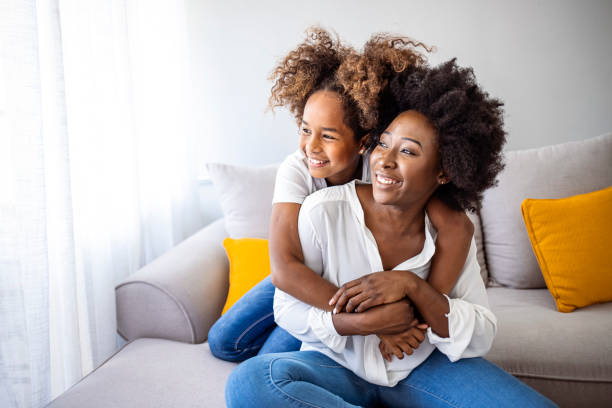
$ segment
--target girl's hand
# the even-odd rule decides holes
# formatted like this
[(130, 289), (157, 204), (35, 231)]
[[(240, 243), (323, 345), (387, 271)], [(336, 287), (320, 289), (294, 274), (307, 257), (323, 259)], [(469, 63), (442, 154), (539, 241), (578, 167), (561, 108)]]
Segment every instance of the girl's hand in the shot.
[(427, 328), (427, 324), (419, 324), (417, 320), (415, 319), (408, 330), (398, 334), (384, 335), (378, 335), (380, 340), (379, 349), (384, 359), (391, 362), (394, 355), (399, 359), (403, 359), (404, 355), (412, 355), (414, 350), (416, 350), (424, 340), (425, 336), (425, 332)]
[(413, 272), (392, 270), (373, 273), (364, 276), (358, 279), (349, 282), (341, 286), (331, 299), (329, 303), (334, 309), (334, 313), (345, 311), (348, 312), (362, 312), (372, 307), (384, 304), (392, 303), (402, 299), (406, 296), (406, 280)]

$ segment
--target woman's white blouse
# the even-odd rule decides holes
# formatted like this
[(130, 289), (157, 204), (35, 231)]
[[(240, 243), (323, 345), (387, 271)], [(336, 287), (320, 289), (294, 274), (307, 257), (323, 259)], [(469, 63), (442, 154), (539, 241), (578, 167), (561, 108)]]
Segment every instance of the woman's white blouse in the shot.
[[(486, 291), (479, 272), (474, 241), (472, 241), (468, 256), (459, 279), (448, 297), (450, 310), (447, 316), (449, 324), (449, 338), (440, 338), (429, 328), (425, 339), (412, 355), (399, 359), (394, 356), (391, 362), (384, 360), (378, 348), (379, 340), (376, 335), (360, 336), (340, 336), (333, 325), (331, 313), (308, 305), (277, 289), (274, 298), (274, 313), (276, 323), (303, 342), (301, 349), (319, 351), (371, 383), (387, 386), (394, 386), (427, 358), (436, 347), (453, 362), (461, 358), (484, 356), (490, 348), (496, 332), (496, 317), (489, 309)], [(374, 237), (365, 224), (363, 211), (353, 183), (327, 188), (316, 192), (307, 197), (300, 210), (298, 228), (306, 265), (323, 276), (327, 280), (338, 286), (367, 274), (383, 270), (382, 263)], [(432, 256), (435, 251), (435, 230), (425, 214), (426, 238), (422, 252), (396, 266), (395, 270), (409, 270), (427, 280)]]

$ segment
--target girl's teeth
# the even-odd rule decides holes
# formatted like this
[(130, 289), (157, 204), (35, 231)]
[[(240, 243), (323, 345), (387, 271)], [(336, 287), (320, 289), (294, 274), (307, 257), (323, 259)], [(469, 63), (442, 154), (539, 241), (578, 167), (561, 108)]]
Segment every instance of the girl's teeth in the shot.
[(313, 159), (309, 159), (309, 161), (313, 164), (322, 164), (325, 162), (323, 161)]

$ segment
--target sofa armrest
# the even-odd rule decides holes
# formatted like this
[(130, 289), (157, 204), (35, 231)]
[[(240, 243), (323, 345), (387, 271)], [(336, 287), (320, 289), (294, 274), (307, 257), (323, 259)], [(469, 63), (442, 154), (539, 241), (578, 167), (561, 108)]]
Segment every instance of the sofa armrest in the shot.
[(200, 343), (206, 340), (209, 329), (219, 316), (228, 293), (228, 260), (221, 241), (227, 236), (222, 218), (207, 226), (135, 273), (116, 287), (117, 320), (118, 332), (122, 337), (129, 341), (142, 337), (161, 338), (188, 343)]

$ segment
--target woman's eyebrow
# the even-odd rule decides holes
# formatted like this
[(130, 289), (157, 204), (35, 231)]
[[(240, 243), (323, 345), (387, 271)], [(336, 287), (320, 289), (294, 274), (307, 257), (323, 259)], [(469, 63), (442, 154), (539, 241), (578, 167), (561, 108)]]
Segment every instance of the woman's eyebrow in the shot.
[[(406, 140), (411, 141), (415, 143), (421, 147), (421, 149), (423, 149), (422, 144), (417, 140), (407, 137), (401, 137), (402, 140)], [(381, 133), (384, 134), (392, 136), (392, 133), (386, 130)]]
[(419, 145), (421, 148), (422, 150), (422, 144), (418, 141), (414, 139), (407, 137), (403, 137), (400, 139), (405, 140), (411, 141)]

